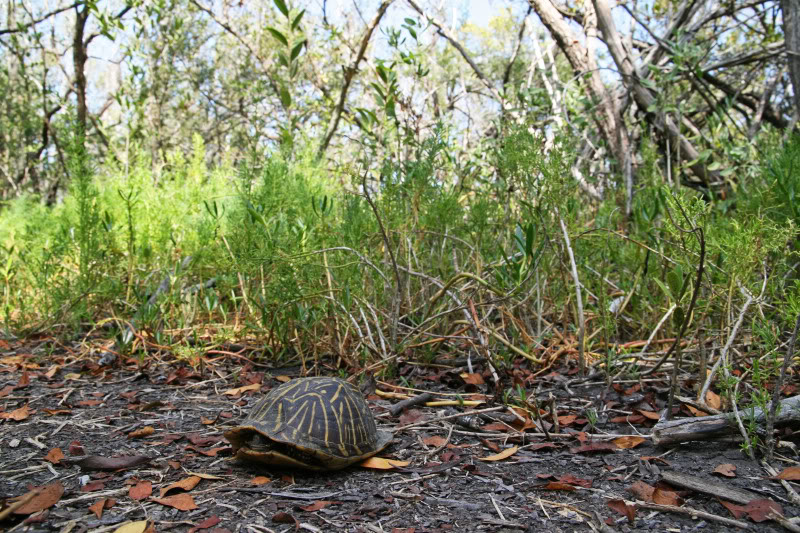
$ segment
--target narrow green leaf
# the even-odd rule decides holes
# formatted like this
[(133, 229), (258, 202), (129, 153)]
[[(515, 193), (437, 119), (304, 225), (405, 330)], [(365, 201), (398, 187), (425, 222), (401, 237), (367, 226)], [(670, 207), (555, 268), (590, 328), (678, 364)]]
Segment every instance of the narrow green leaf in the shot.
[(289, 10), (284, 0), (273, 0), (276, 6), (283, 15), (288, 18), (289, 16)]
[(283, 52), (279, 52), (278, 55), (278, 62), (283, 66), (287, 67), (289, 66), (289, 62), (287, 57), (286, 56)]
[(299, 24), (305, 12), (305, 9), (304, 9), (300, 11), (300, 12), (291, 23), (291, 30), (295, 30)]
[(286, 38), (281, 32), (276, 29), (271, 27), (266, 27), (267, 31), (269, 31), (272, 36), (282, 44), (287, 47), (289, 46)]
[(410, 26), (414, 26), (416, 22), (415, 21), (415, 20), (410, 18), (406, 18), (405, 17), (404, 22)]
[(292, 102), (291, 96), (288, 90), (285, 86), (281, 86), (280, 91), (280, 96), (281, 102), (284, 108), (287, 109), (291, 106)]
[(295, 45), (292, 50), (290, 60), (293, 61), (298, 57), (303, 47), (306, 43), (305, 39)]
[(672, 297), (677, 301), (680, 297), (681, 290), (683, 282), (682, 272), (679, 272), (679, 267), (676, 267), (675, 269), (668, 272), (666, 276), (666, 280), (670, 290)]

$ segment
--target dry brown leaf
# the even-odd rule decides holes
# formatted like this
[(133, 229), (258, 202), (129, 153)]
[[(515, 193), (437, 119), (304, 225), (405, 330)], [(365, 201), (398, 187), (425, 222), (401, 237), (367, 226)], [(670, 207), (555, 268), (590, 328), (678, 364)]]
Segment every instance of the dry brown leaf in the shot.
[(612, 442), (620, 449), (629, 449), (634, 448), (648, 440), (642, 437), (634, 436), (624, 436), (613, 440)]
[(496, 454), (490, 456), (484, 457), (479, 459), (483, 461), (498, 461), (503, 460), (515, 454), (519, 450), (519, 446), (513, 446), (506, 449)]
[(141, 481), (129, 489), (129, 497), (135, 500), (141, 500), (150, 497), (152, 494), (152, 483), (149, 481)]
[(315, 512), (337, 502), (331, 501), (322, 500), (318, 500), (307, 506), (303, 507), (298, 507), (302, 510), (308, 512)]
[(793, 466), (786, 468), (777, 475), (774, 479), (790, 480), (795, 481), (800, 480), (800, 466)]
[(466, 384), (476, 385), (481, 385), (486, 384), (481, 374), (475, 373), (461, 373), (460, 376), (464, 380)]
[(659, 413), (651, 411), (643, 410), (637, 410), (640, 414), (647, 418), (651, 420), (658, 420), (661, 418), (660, 417)]
[(271, 479), (267, 477), (263, 476), (257, 476), (253, 478), (252, 478), (250, 482), (252, 485), (256, 485), (257, 486), (266, 484), (271, 482)]
[(155, 428), (151, 426), (146, 426), (131, 432), (128, 435), (129, 438), (140, 438), (152, 435), (155, 431)]
[(0, 418), (8, 419), (10, 420), (21, 421), (27, 419), (31, 414), (35, 412), (30, 410), (29, 406), (27, 404), (10, 412), (4, 412), (0, 413)]
[(103, 511), (105, 506), (106, 499), (101, 499), (89, 506), (89, 510), (95, 514), (98, 519), (102, 518)]
[(285, 383), (291, 380), (292, 378), (286, 375), (278, 375), (280, 376), (275, 376), (275, 379), (280, 382), (283, 383)]
[(170, 490), (175, 489), (181, 489), (187, 491), (192, 490), (202, 479), (198, 476), (190, 476), (164, 487), (160, 491), (160, 497), (163, 498)]
[[(41, 511), (50, 507), (57, 503), (63, 494), (65, 489), (61, 482), (58, 481), (44, 486), (34, 488), (31, 492), (35, 493), (33, 497), (24, 505), (14, 510), (14, 514), (23, 515), (29, 515)], [(28, 494), (13, 499), (17, 500), (25, 498)]]
[(627, 504), (624, 500), (620, 499), (612, 499), (607, 502), (609, 508), (620, 514), (624, 516), (628, 519), (628, 524), (633, 524), (635, 519), (635, 507)]
[(687, 408), (687, 409), (693, 416), (697, 417), (701, 417), (710, 416), (705, 412), (700, 410), (690, 405), (686, 404), (683, 406)]
[(732, 464), (720, 464), (714, 469), (713, 473), (719, 474), (726, 477), (736, 477), (736, 466)]
[(60, 448), (57, 447), (50, 450), (45, 457), (45, 460), (54, 464), (58, 464), (65, 456)]
[(439, 436), (432, 436), (422, 439), (423, 443), (428, 446), (438, 447), (443, 446), (447, 443), (447, 439), (443, 437)]
[(114, 531), (114, 533), (143, 533), (147, 530), (148, 524), (148, 520), (143, 521), (129, 522), (121, 526)]
[(709, 389), (706, 393), (706, 403), (708, 406), (718, 410), (722, 407), (722, 401), (721, 397)]
[(380, 457), (370, 457), (358, 465), (361, 467), (380, 470), (388, 470), (397, 467), (404, 467), (410, 464), (408, 461), (403, 461), (388, 459)]
[(152, 500), (163, 505), (172, 507), (182, 511), (197, 509), (197, 507), (191, 495), (187, 493), (183, 493), (163, 498), (152, 498)]
[(655, 503), (665, 505), (671, 505), (676, 506), (681, 505), (681, 500), (677, 493), (665, 489), (655, 488), (652, 494), (652, 501)]
[(653, 495), (655, 488), (650, 485), (646, 483), (641, 481), (637, 481), (627, 489), (639, 499), (646, 502), (653, 503)]
[(223, 394), (231, 396), (238, 396), (245, 392), (252, 391), (256, 391), (260, 390), (261, 386), (260, 384), (256, 383), (228, 390), (223, 392)]

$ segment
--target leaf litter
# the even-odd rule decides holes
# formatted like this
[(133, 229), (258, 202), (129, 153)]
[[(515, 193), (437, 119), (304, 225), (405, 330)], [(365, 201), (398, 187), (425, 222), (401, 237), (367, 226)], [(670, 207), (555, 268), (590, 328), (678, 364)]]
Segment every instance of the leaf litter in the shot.
[[(398, 368), (417, 390), (405, 390), (395, 383), (368, 400), (381, 427), (399, 428), (391, 447), (357, 467), (324, 474), (274, 470), (233, 461), (222, 432), (236, 424), (265, 391), (297, 374), (299, 369), (275, 369), (271, 373), (222, 364), (204, 374), (178, 361), (162, 366), (107, 368), (64, 357), (45, 371), (34, 366), (28, 357), (16, 356), (2, 367), (6, 378), (0, 422), (0, 443), (4, 451), (0, 468), (0, 494), (4, 495), (0, 527), (10, 527), (24, 519), (53, 526), (74, 519), (85, 529), (112, 526), (123, 533), (167, 530), (235, 532), (250, 524), (268, 529), (280, 524), (321, 530), (354, 531), (496, 531), (499, 523), (510, 531), (591, 531), (605, 525), (632, 531), (687, 530), (699, 524), (691, 516), (663, 510), (692, 504), (720, 517), (746, 521), (754, 531), (780, 531), (770, 513), (795, 516), (799, 510), (783, 499), (763, 498), (741, 504), (665, 484), (660, 469), (670, 468), (704, 478), (715, 477), (737, 487), (780, 495), (778, 480), (798, 480), (797, 467), (788, 467), (771, 480), (733, 444), (687, 443), (670, 452), (653, 447), (647, 436), (664, 403), (663, 383), (606, 390), (602, 381), (571, 394), (558, 384), (572, 371), (566, 368), (535, 379), (540, 394), (553, 394), (556, 409), (517, 405), (512, 409), (488, 409), (466, 405), (465, 397), (484, 407), (491, 395), (490, 376), (478, 371), (429, 373), (417, 366)], [(424, 390), (434, 393), (434, 400), (390, 416), (389, 409), (400, 397), (410, 398)], [(730, 531), (729, 526), (706, 519), (702, 531)], [(590, 425), (586, 416), (588, 404), (604, 414), (602, 419)], [(684, 404), (685, 415), (696, 414)]]

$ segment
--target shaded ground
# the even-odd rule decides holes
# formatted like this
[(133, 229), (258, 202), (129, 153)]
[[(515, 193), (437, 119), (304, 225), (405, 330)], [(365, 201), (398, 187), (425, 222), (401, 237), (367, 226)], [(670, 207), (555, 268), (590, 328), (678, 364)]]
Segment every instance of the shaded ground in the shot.
[[(664, 382), (652, 381), (601, 397), (604, 388), (598, 382), (565, 387), (560, 376), (536, 379), (536, 397), (555, 395), (563, 433), (575, 433), (575, 437), (524, 437), (499, 421), (483, 420), (484, 433), (466, 427), (470, 420), (440, 419), (467, 408), (414, 407), (393, 418), (386, 410), (398, 400), (372, 394), (368, 400), (381, 426), (388, 428), (419, 424), (398, 432), (392, 445), (380, 456), (410, 461), (408, 468), (377, 470), (358, 467), (332, 473), (281, 472), (231, 461), (228, 443), (221, 437), (265, 391), (279, 383), (274, 376), (297, 374), (297, 369), (241, 368), (234, 357), (204, 365), (202, 374), (176, 361), (139, 369), (134, 364), (99, 367), (96, 361), (75, 361), (65, 353), (46, 356), (45, 346), (11, 346), (0, 341), (0, 500), (27, 494), (30, 488), (59, 482), (65, 490), (56, 504), (25, 524), (26, 515), (15, 515), (0, 522), (0, 528), (11, 531), (114, 531), (128, 521), (147, 521), (151, 531), (396, 531), (400, 532), (493, 531), (704, 531), (732, 531), (732, 526), (679, 514), (638, 509), (633, 524), (608, 506), (611, 499), (637, 500), (630, 490), (639, 481), (655, 487), (667, 468), (748, 490), (781, 504), (786, 517), (798, 516), (800, 509), (791, 505), (781, 484), (768, 479), (760, 466), (746, 459), (737, 444), (720, 442), (694, 443), (667, 450), (656, 449), (646, 440), (632, 449), (598, 449), (613, 436), (648, 434), (648, 414), (663, 404)], [(434, 370), (399, 366), (407, 381), (422, 389), (472, 398), (487, 390), (487, 385), (467, 385), (458, 368)], [(150, 462), (117, 471), (83, 470), (74, 462), (82, 450), (88, 456), (147, 456)], [(714, 497), (677, 489), (683, 505), (731, 519), (733, 515)], [(160, 489), (195, 475), (201, 476), (190, 490), (171, 489), (159, 503)], [(593, 406), (599, 414), (595, 437), (585, 434), (587, 406)], [(755, 523), (743, 516), (754, 531), (783, 531), (775, 522)], [(521, 447), (510, 457), (495, 461), (480, 460), (515, 445)], [(736, 466), (734, 477), (720, 477), (711, 473), (724, 463)], [(230, 389), (261, 383), (263, 388), (234, 395)], [(387, 385), (378, 384), (379, 391), (392, 391)], [(66, 458), (58, 461), (58, 447)]]

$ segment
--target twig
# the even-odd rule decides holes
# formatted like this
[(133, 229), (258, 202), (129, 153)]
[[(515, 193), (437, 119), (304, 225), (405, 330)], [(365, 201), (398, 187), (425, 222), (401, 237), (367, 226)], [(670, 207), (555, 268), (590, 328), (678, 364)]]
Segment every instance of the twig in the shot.
[(775, 443), (773, 433), (774, 423), (780, 398), (781, 390), (785, 381), (788, 367), (794, 356), (794, 352), (795, 344), (800, 326), (800, 314), (798, 314), (792, 335), (789, 342), (779, 377), (773, 388), (773, 396), (766, 422), (766, 430), (767, 460), (772, 462)]
[(578, 276), (577, 267), (565, 223), (559, 212), (558, 208), (555, 208), (556, 215), (558, 216), (571, 266), (573, 280), (575, 285), (576, 298), (579, 326), (579, 337), (578, 341), (579, 349), (579, 374), (581, 377), (585, 375), (585, 356), (584, 351), (585, 329), (585, 321), (582, 297), (582, 287)]
[(744, 529), (750, 529), (750, 525), (745, 522), (724, 517), (688, 507), (682, 506), (665, 505), (638, 501), (635, 504), (637, 508), (642, 508), (660, 511), (671, 512), (688, 515), (692, 517), (697, 517)]

